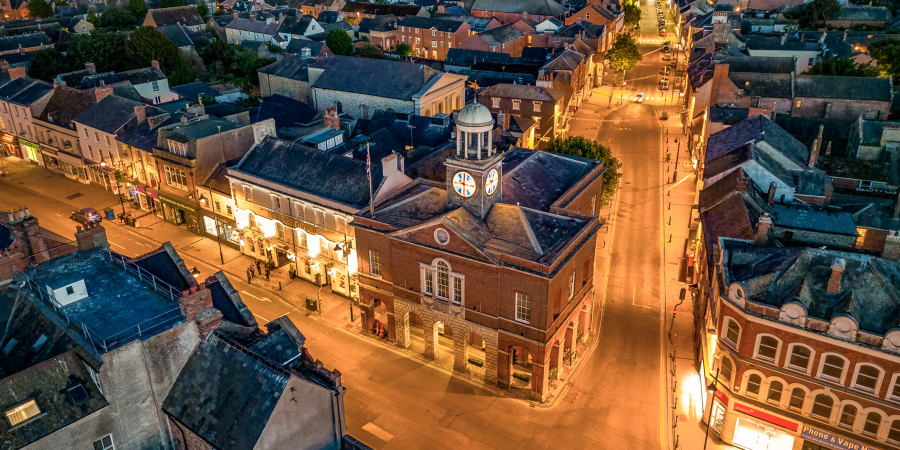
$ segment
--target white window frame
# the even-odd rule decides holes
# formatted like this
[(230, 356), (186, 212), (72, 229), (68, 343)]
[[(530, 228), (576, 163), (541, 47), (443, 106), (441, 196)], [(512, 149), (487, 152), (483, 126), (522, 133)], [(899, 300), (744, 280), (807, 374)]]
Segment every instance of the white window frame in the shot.
[[(93, 442), (93, 445), (100, 441), (100, 450), (115, 450), (114, 440), (113, 439), (111, 434), (108, 434)], [(111, 445), (107, 446), (101, 442), (103, 439), (107, 438), (108, 436), (110, 444)], [(91, 449), (93, 450), (94, 446), (92, 445)]]
[[(843, 403), (840, 408), (837, 416), (835, 425), (840, 428), (849, 429), (853, 429), (856, 425), (858, 423), (860, 412), (858, 405), (851, 403)], [(848, 425), (842, 422), (845, 411), (847, 407), (853, 407), (856, 411), (853, 419), (853, 423)]]
[(575, 275), (576, 275), (575, 271), (573, 271), (569, 279), (569, 285), (568, 300), (570, 301), (574, 298), (575, 292)]
[(541, 112), (541, 102), (539, 101), (533, 101), (533, 108), (534, 112)]
[[(867, 437), (874, 438), (879, 435), (885, 420), (885, 414), (878, 411), (869, 409), (867, 412), (865, 410), (863, 414), (859, 414), (863, 417), (857, 417), (862, 419), (860, 430), (860, 434)], [(868, 422), (868, 416), (873, 413), (878, 415), (880, 419), (878, 422), (878, 427), (874, 433), (869, 432), (865, 431), (865, 427)]]
[(276, 238), (284, 240), (286, 235), (285, 233), (285, 229), (284, 225), (280, 222), (275, 220)]
[[(844, 385), (848, 371), (848, 369), (850, 362), (846, 357), (838, 353), (832, 352), (827, 352), (820, 355), (818, 367), (816, 373), (816, 378), (827, 381)], [(840, 379), (837, 380), (828, 375), (823, 375), (823, 371), (826, 360), (828, 356), (836, 356), (845, 362), (844, 363), (841, 373)]]
[[(754, 346), (753, 357), (759, 360), (769, 362), (777, 365), (780, 360), (781, 356), (781, 351), (783, 347), (783, 343), (781, 339), (774, 335), (767, 333), (758, 333), (756, 337), (756, 341)], [(759, 351), (761, 346), (761, 341), (763, 337), (770, 337), (775, 339), (777, 343), (775, 354), (775, 358), (771, 359), (765, 356), (760, 355)]]
[(316, 208), (315, 210), (314, 208), (314, 216), (315, 222), (313, 223), (317, 226), (324, 227), (325, 225), (326, 218), (325, 217), (325, 211), (321, 209)]
[(512, 102), (512, 110), (520, 110), (521, 100), (517, 99), (513, 99)]
[[(809, 417), (831, 423), (831, 418), (834, 414), (835, 408), (840, 408), (840, 401), (835, 401), (834, 397), (830, 396), (827, 392), (821, 391), (814, 395), (810, 394), (806, 396), (811, 398), (809, 413)], [(832, 399), (832, 404), (831, 409), (828, 417), (818, 415), (813, 413), (816, 404), (816, 400), (820, 395)]]
[(381, 259), (380, 252), (376, 250), (369, 250), (369, 271), (370, 275), (380, 277), (382, 276), (382, 264)]
[[(421, 291), (424, 295), (459, 305), (465, 304), (465, 275), (461, 273), (453, 271), (452, 265), (446, 260), (442, 258), (435, 258), (431, 264), (420, 263), (420, 283)], [(448, 289), (446, 298), (438, 295), (438, 275), (437, 270), (439, 262), (445, 264), (448, 270)], [(456, 285), (458, 280), (459, 286)]]
[(293, 215), (299, 219), (304, 220), (305, 215), (304, 212), (305, 207), (302, 203), (298, 202), (293, 202), (292, 213)]
[[(531, 300), (530, 295), (517, 291), (515, 294), (515, 321), (526, 324), (530, 324), (531, 312)], [(520, 316), (520, 311), (524, 311), (523, 316)]]
[(335, 216), (335, 227), (338, 232), (346, 234), (347, 230), (346, 225), (347, 227), (347, 219), (341, 216)]
[(493, 97), (491, 98), (492, 102), (492, 107), (495, 108), (499, 108), (500, 106), (500, 104), (501, 98), (497, 97)]
[[(816, 356), (816, 350), (810, 346), (802, 343), (792, 343), (787, 345), (785, 360), (783, 366), (784, 368), (809, 375), (811, 371), (812, 364)], [(800, 369), (799, 367), (791, 365), (790, 363), (794, 348), (798, 346), (803, 347), (810, 351), (809, 361), (805, 369)]]
[(281, 212), (281, 199), (278, 195), (271, 194), (272, 209), (277, 212)]
[[(739, 346), (742, 335), (742, 327), (739, 322), (730, 316), (726, 316), (723, 320), (722, 332), (721, 339), (733, 345), (736, 350)], [(733, 342), (728, 336), (729, 324), (733, 322), (738, 328), (738, 335), (737, 342)]]
[[(784, 401), (785, 395), (785, 391), (787, 390), (787, 386), (785, 382), (777, 379), (769, 380), (769, 381), (765, 391), (765, 398), (759, 400), (774, 405), (780, 405)], [(777, 401), (778, 402), (770, 400), (770, 396), (773, 391), (772, 386), (773, 383), (778, 383), (782, 385), (781, 392), (779, 398)]]
[[(164, 165), (164, 177), (168, 186), (179, 189), (183, 190), (187, 190), (187, 184), (186, 186), (187, 179), (184, 170), (179, 169)], [(184, 184), (179, 184), (180, 179), (176, 179), (176, 177), (180, 177), (184, 179)]]
[[(872, 363), (857, 363), (854, 369), (850, 385), (852, 389), (872, 394), (879, 392), (885, 376), (885, 371), (877, 365)], [(860, 369), (864, 366), (869, 366), (878, 370), (879, 374), (876, 380), (874, 390), (857, 384)]]
[[(891, 401), (900, 403), (900, 395), (894, 396), (893, 393), (895, 386), (900, 388), (900, 373), (895, 373), (891, 375), (891, 380), (889, 384), (884, 398)], [(897, 390), (900, 391), (900, 389)]]

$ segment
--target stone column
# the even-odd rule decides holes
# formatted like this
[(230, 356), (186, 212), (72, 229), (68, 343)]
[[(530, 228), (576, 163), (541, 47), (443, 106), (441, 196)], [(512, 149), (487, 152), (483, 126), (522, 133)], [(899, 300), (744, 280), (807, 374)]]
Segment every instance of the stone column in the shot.
[(576, 348), (574, 345), (576, 339), (577, 321), (576, 323), (572, 323), (566, 328), (565, 335), (565, 340), (563, 346), (564, 351), (570, 351), (574, 348)]
[(466, 132), (460, 132), (463, 136), (464, 146), (464, 157), (468, 159), (468, 150), (470, 134)]
[(483, 132), (478, 132), (477, 135), (477, 151), (476, 155), (477, 159), (481, 159), (481, 155), (483, 146), (483, 139), (484, 135)]
[(468, 333), (464, 329), (454, 330), (453, 342), (454, 340), (454, 370), (462, 372), (468, 372), (467, 363), (467, 359), (469, 339)]
[(532, 392), (531, 392), (533, 400), (544, 402), (547, 396), (549, 389), (549, 371), (546, 365), (539, 364), (533, 361), (532, 366), (532, 373), (531, 384)]
[[(505, 387), (509, 386), (511, 381), (511, 356), (507, 351), (498, 349), (496, 353), (497, 359), (497, 380), (499, 385)], [(486, 350), (486, 377), (489, 372), (487, 370), (489, 358)]]
[(561, 364), (562, 355), (561, 351), (561, 347), (558, 342), (554, 342), (556, 343), (550, 344), (550, 354), (549, 359), (547, 363), (548, 374), (553, 369), (557, 369), (556, 376), (559, 380), (561, 373), (562, 369)]
[(395, 320), (396, 339), (396, 343), (405, 348), (408, 348), (410, 344), (410, 320), (409, 313), (404, 310), (396, 311), (394, 316)]
[(579, 314), (580, 318), (579, 319), (580, 331), (582, 331), (582, 335), (581, 342), (587, 342), (589, 333), (589, 309), (582, 309)]
[(361, 300), (359, 308), (360, 308), (361, 316), (362, 317), (361, 324), (363, 330), (371, 333), (374, 329), (375, 323), (374, 325), (375, 318), (374, 309), (374, 305), (370, 304), (366, 305)]
[(438, 337), (438, 333), (436, 327), (436, 322), (432, 319), (428, 317), (422, 317), (424, 332), (424, 356), (430, 359), (436, 359), (436, 353)]
[[(497, 339), (496, 337), (490, 338), (483, 337), (485, 345), (485, 359), (484, 372), (485, 382), (492, 384), (497, 383), (500, 377), (499, 368), (499, 360), (500, 353), (498, 350)], [(508, 386), (509, 380), (509, 372), (507, 368), (506, 373), (506, 383)], [(504, 359), (503, 364), (508, 364), (508, 360)]]
[(463, 143), (461, 139), (462, 139), (462, 134), (461, 130), (457, 127), (456, 134), (456, 154), (458, 157), (461, 153), (461, 151)]
[(488, 137), (487, 142), (488, 152), (488, 156), (489, 158), (492, 154), (493, 156), (492, 136), (491, 131), (488, 131), (487, 134)]

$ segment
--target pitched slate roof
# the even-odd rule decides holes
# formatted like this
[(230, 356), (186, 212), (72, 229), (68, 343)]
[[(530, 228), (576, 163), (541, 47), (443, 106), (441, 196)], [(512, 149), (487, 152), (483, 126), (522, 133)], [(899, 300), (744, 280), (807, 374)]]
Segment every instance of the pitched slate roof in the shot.
[(553, 0), (476, 0), (470, 10), (498, 12), (515, 13), (519, 14), (526, 12), (530, 15), (556, 16), (568, 12), (568, 9)]
[(38, 32), (21, 35), (0, 37), (0, 51), (5, 52), (28, 48), (46, 46), (51, 46), (53, 43), (49, 36), (44, 32)]
[(263, 73), (274, 76), (293, 79), (299, 81), (309, 81), (308, 72), (309, 66), (316, 61), (315, 58), (304, 58), (299, 54), (295, 54), (284, 58), (271, 64), (258, 69), (258, 73)]
[(233, 19), (225, 28), (228, 29), (233, 29), (252, 32), (267, 35), (276, 35), (279, 29), (280, 24), (274, 21), (268, 24), (265, 20), (251, 20), (238, 17)]
[(516, 84), (496, 84), (482, 91), (481, 95), (485, 97), (495, 97), (521, 99), (539, 101), (556, 102), (562, 98), (563, 94), (556, 90), (542, 87)]
[(192, 31), (185, 26), (180, 24), (176, 24), (157, 27), (156, 29), (162, 33), (164, 37), (179, 47), (186, 47), (194, 45), (195, 42), (200, 39), (205, 39), (212, 40), (213, 38), (211, 34)]
[[(323, 72), (312, 86), (315, 89), (322, 89), (361, 94), (405, 100), (412, 100), (413, 95), (419, 92), (432, 78), (440, 73), (432, 68), (422, 65), (404, 62), (342, 56), (333, 56), (317, 62), (310, 66), (309, 70), (322, 70)], [(385, 83), (384, 80), (391, 80), (391, 83)]]
[(467, 15), (462, 15), (442, 13), (437, 13), (432, 16), (434, 19), (458, 21), (468, 23), (470, 27), (471, 31), (478, 32), (486, 30), (488, 25), (495, 20), (493, 17), (478, 17)]
[(880, 6), (846, 5), (848, 6), (842, 6), (838, 20), (878, 21), (886, 21), (892, 19), (892, 14), (886, 7)]
[(159, 69), (152, 67), (145, 68), (137, 69), (116, 73), (119, 79), (129, 81), (134, 85), (149, 83), (153, 81), (158, 81), (167, 79), (166, 75)]
[(138, 102), (113, 95), (108, 95), (99, 101), (88, 107), (74, 119), (75, 122), (107, 133), (114, 134), (120, 131), (125, 124), (135, 117), (135, 112), (134, 108), (143, 104)]
[(739, 89), (743, 89), (744, 96), (755, 96), (773, 98), (780, 98), (789, 99), (793, 98), (792, 74), (733, 72), (729, 71), (728, 77), (735, 85)]
[[(512, 204), (519, 204), (525, 207), (538, 210), (547, 210), (564, 193), (588, 173), (599, 165), (598, 161), (573, 156), (516, 148), (504, 154), (502, 184), (502, 202)], [(538, 184), (533, 180), (542, 180)]]
[(241, 450), (254, 448), (287, 385), (290, 376), (289, 372), (264, 358), (253, 355), (248, 351), (231, 344), (216, 333), (212, 333), (202, 340), (186, 363), (163, 403), (162, 410), (216, 448)]
[(476, 35), (483, 38), (489, 45), (494, 46), (500, 45), (504, 43), (513, 41), (524, 36), (523, 32), (513, 26), (513, 24), (509, 24), (480, 32)]
[(891, 80), (886, 78), (825, 76), (800, 76), (795, 78), (795, 97), (801, 97), (869, 101), (892, 102)]
[(285, 53), (290, 53), (297, 54), (301, 53), (304, 48), (310, 49), (310, 54), (312, 57), (316, 57), (320, 55), (325, 44), (324, 42), (323, 42), (300, 38), (301, 39), (290, 39), (284, 50)]
[(340, 11), (346, 14), (351, 14), (384, 15), (393, 15), (397, 17), (403, 17), (420, 13), (424, 8), (417, 5), (383, 4), (369, 3), (350, 1)]
[(431, 17), (408, 16), (401, 18), (398, 24), (400, 26), (425, 30), (434, 29), (438, 31), (454, 33), (461, 27), (464, 22), (445, 19), (436, 19)]
[(157, 27), (179, 24), (179, 23), (188, 26), (195, 26), (202, 25), (206, 23), (197, 11), (196, 7), (188, 6), (175, 7), (156, 9), (150, 9), (147, 14), (151, 16)]
[(280, 25), (278, 29), (278, 33), (282, 33), (294, 35), (304, 35), (316, 21), (312, 16), (305, 15), (297, 18), (285, 18)]
[(749, 115), (749, 108), (732, 108), (710, 107), (709, 112), (709, 122), (716, 123), (721, 123), (725, 125), (733, 125), (747, 119)]
[(209, 84), (199, 81), (196, 82), (190, 83), (173, 87), (170, 87), (170, 91), (175, 92), (183, 98), (198, 103), (200, 95), (207, 96), (213, 99), (221, 94), (207, 85)]
[(271, 96), (263, 101), (257, 111), (257, 116), (251, 119), (253, 123), (272, 118), (275, 120), (276, 129), (286, 127), (308, 124), (314, 120), (318, 113), (313, 107), (305, 103), (277, 94)]
[(39, 81), (32, 84), (9, 99), (10, 102), (24, 106), (29, 106), (36, 101), (42, 98), (54, 89), (51, 84), (41, 81)]
[[(323, 198), (332, 200), (348, 205), (361, 208), (369, 204), (369, 183), (366, 173), (366, 162), (327, 153), (311, 147), (267, 136), (263, 141), (252, 148), (238, 165), (229, 169), (229, 174), (238, 177), (243, 173), (258, 177)], [(375, 162), (371, 165), (373, 188), (377, 190), (382, 178), (382, 168), (380, 162)]]
[(746, 48), (750, 50), (788, 51), (790, 52), (797, 51), (820, 51), (819, 44), (817, 41), (808, 41), (789, 38), (783, 43), (780, 36), (747, 35), (743, 37)]
[(809, 157), (809, 150), (792, 136), (765, 116), (755, 116), (711, 135), (707, 144), (706, 160), (710, 161), (750, 142), (766, 141), (772, 147), (784, 153), (801, 164), (805, 164)]
[[(448, 50), (445, 60), (445, 65), (452, 65), (466, 67), (470, 67), (474, 61), (485, 61), (499, 63), (506, 63), (512, 61), (512, 56), (506, 53), (492, 52), (454, 48)], [(523, 51), (528, 49), (531, 47), (526, 47)]]
[(46, 122), (50, 123), (63, 127), (74, 127), (73, 120), (86, 109), (96, 102), (96, 96), (92, 93), (64, 86), (57, 86), (48, 103), (41, 114), (40, 119)]
[(396, 30), (398, 26), (398, 17), (391, 15), (385, 15), (381, 16), (377, 16), (373, 18), (363, 18), (360, 22), (358, 28), (358, 32), (365, 32), (378, 31), (380, 32)]

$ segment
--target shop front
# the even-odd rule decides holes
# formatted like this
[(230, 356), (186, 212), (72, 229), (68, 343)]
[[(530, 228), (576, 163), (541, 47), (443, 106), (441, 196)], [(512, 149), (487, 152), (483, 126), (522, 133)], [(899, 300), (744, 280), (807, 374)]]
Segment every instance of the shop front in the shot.
[(801, 435), (803, 441), (802, 450), (876, 450), (874, 447), (859, 443), (834, 434), (811, 427), (807, 425), (803, 425)]
[(25, 140), (20, 138), (19, 143), (24, 158), (39, 165), (43, 166), (44, 162), (39, 144), (31, 142)]
[(226, 243), (236, 247), (240, 247), (240, 235), (235, 222), (227, 218), (217, 217), (208, 215), (204, 212), (202, 216), (204, 231), (206, 235), (214, 237), (218, 235), (222, 243)]
[(0, 132), (0, 155), (5, 156), (14, 156), (19, 158), (23, 158), (23, 154), (18, 143), (18, 137), (13, 134), (5, 132)]
[[(713, 406), (714, 429), (718, 426), (718, 432), (724, 441), (728, 442), (728, 437), (733, 436), (730, 443), (735, 447), (747, 450), (792, 450), (799, 438), (798, 433), (802, 424), (767, 412), (761, 409), (741, 403), (733, 400), (730, 410), (726, 407), (719, 413), (723, 417), (719, 423), (716, 404), (715, 400)], [(716, 400), (721, 399), (717, 392)], [(734, 426), (733, 430), (728, 428)]]
[(203, 235), (200, 226), (200, 220), (197, 208), (189, 205), (183, 200), (173, 198), (159, 193), (159, 200), (162, 208), (162, 218), (168, 222), (178, 225), (185, 225), (189, 231)]

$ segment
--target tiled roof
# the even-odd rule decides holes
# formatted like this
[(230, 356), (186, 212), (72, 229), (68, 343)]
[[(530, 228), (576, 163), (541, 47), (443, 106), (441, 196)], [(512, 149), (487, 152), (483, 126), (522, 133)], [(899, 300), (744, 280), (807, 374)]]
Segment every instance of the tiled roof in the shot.
[(309, 66), (316, 61), (315, 58), (304, 58), (299, 54), (295, 54), (282, 59), (259, 69), (258, 72), (274, 76), (293, 79), (299, 81), (309, 81), (308, 72)]
[[(317, 62), (310, 66), (310, 72), (314, 69), (323, 71), (312, 87), (316, 89), (320, 89), (361, 94), (405, 100), (409, 100), (424, 87), (430, 79), (440, 73), (432, 68), (422, 65), (404, 62), (342, 56), (333, 56)], [(391, 83), (385, 83), (384, 80), (391, 80)]]
[[(398, 26), (398, 17), (391, 15), (384, 15), (382, 16), (377, 16), (373, 18), (364, 18), (360, 21), (358, 31), (363, 32), (379, 31), (379, 32), (396, 30)], [(412, 18), (417, 16), (408, 16)]]
[(513, 26), (513, 24), (509, 24), (480, 32), (478, 36), (482, 37), (489, 45), (494, 46), (513, 41), (524, 36), (524, 34), (518, 29)]
[(186, 6), (175, 7), (156, 9), (150, 9), (148, 13), (153, 19), (157, 27), (169, 25), (182, 24), (188, 26), (195, 26), (202, 25), (206, 23), (197, 11), (196, 7)]
[(472, 10), (496, 12), (516, 13), (520, 14), (525, 12), (531, 15), (556, 16), (568, 12), (568, 9), (553, 0), (476, 0), (471, 8)]
[(795, 95), (799, 97), (833, 99), (891, 102), (892, 98), (891, 80), (887, 78), (825, 76), (798, 76), (795, 80)]
[(493, 17), (478, 17), (466, 15), (461, 15), (442, 13), (437, 13), (431, 17), (435, 19), (460, 21), (468, 23), (471, 30), (477, 32), (486, 30), (488, 25), (495, 20)]
[[(240, 164), (228, 171), (231, 175), (239, 177), (243, 173), (261, 178), (323, 198), (332, 200), (348, 205), (361, 208), (369, 203), (369, 183), (366, 173), (366, 162), (334, 155), (307, 146), (270, 137), (266, 138), (250, 150)], [(373, 188), (378, 189), (382, 178), (382, 170), (380, 162), (375, 161), (371, 166)]]
[(86, 109), (96, 102), (96, 96), (92, 93), (64, 86), (58, 86), (41, 114), (40, 119), (47, 122), (63, 127), (74, 127), (73, 120)]
[(408, 16), (401, 18), (397, 25), (411, 28), (428, 30), (430, 29), (434, 29), (441, 32), (449, 32), (454, 33), (461, 27), (464, 22), (444, 19), (427, 18), (416, 16)]
[(513, 84), (496, 84), (482, 91), (481, 95), (485, 97), (494, 97), (520, 99), (542, 101), (555, 102), (562, 98), (563, 94), (557, 90), (547, 88), (527, 85)]
[(120, 131), (122, 127), (135, 117), (135, 106), (139, 106), (143, 104), (113, 95), (109, 95), (87, 108), (73, 120), (78, 123), (107, 133), (114, 134)]

